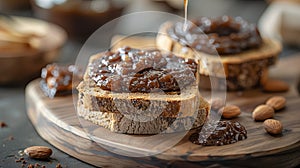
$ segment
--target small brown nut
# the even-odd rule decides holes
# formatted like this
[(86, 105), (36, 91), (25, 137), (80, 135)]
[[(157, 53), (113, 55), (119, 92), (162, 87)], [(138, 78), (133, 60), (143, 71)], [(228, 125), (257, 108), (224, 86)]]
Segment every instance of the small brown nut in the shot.
[(4, 122), (0, 121), (0, 128), (7, 127), (7, 124)]
[(280, 96), (274, 96), (267, 100), (266, 104), (272, 107), (273, 108), (275, 109), (273, 110), (279, 110), (285, 107), (286, 103), (286, 99), (284, 97)]
[(225, 106), (225, 100), (224, 100), (220, 98), (214, 98), (216, 99), (212, 99), (211, 102), (211, 108), (214, 110), (219, 110), (221, 108)]
[(56, 166), (56, 168), (62, 168), (61, 164), (58, 163)]
[(49, 147), (43, 146), (33, 146), (26, 148), (23, 152), (31, 158), (36, 159), (47, 159), (51, 156), (52, 152), (52, 151)]
[(280, 121), (273, 119), (268, 119), (264, 121), (263, 125), (266, 131), (269, 133), (274, 135), (279, 134), (282, 132), (283, 128), (283, 127)]
[(260, 105), (258, 106), (254, 109), (254, 110), (252, 114), (252, 118), (257, 121), (262, 121), (266, 119), (271, 118), (274, 116), (274, 109), (271, 107), (267, 105)]
[(219, 109), (218, 113), (223, 115), (222, 116), (222, 117), (228, 119), (234, 118), (240, 115), (241, 113), (241, 112), (240, 108), (234, 105), (229, 105), (224, 107), (220, 109)]
[(34, 165), (30, 164), (26, 167), (29, 168), (34, 168)]
[(289, 90), (289, 84), (288, 84), (285, 82), (280, 80), (270, 79), (266, 81), (263, 86), (263, 91), (270, 92), (285, 92)]

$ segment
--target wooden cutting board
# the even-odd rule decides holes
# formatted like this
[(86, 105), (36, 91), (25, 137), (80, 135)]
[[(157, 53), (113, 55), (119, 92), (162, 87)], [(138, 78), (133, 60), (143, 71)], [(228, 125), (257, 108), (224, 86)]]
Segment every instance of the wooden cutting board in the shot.
[[(209, 166), (218, 167), (262, 167), (266, 166), (270, 167), (294, 167), (300, 164), (300, 100), (297, 86), (300, 75), (300, 69), (297, 65), (300, 61), (300, 56), (293, 56), (281, 60), (270, 72), (272, 77), (284, 80), (290, 84), (290, 90), (285, 93), (272, 94), (268, 93), (263, 93), (259, 89), (241, 92), (231, 92), (227, 94), (227, 104), (233, 104), (241, 107), (242, 113), (236, 120), (242, 123), (246, 128), (248, 132), (248, 139), (230, 145), (220, 146), (205, 147), (193, 144), (188, 141), (188, 135), (184, 137), (181, 141), (170, 149), (157, 155), (139, 158), (119, 155), (110, 152), (106, 150), (93, 141), (106, 142), (106, 145), (116, 148), (121, 148), (130, 151), (140, 150), (140, 152), (154, 152), (150, 144), (144, 144), (130, 135), (112, 133), (101, 127), (94, 127), (99, 131), (104, 132), (108, 137), (112, 137), (119, 140), (115, 142), (95, 137), (83, 129), (80, 123), (75, 110), (72, 96), (63, 97), (59, 97), (52, 99), (45, 97), (39, 87), (39, 79), (33, 81), (27, 86), (26, 91), (27, 112), (29, 117), (39, 134), (50, 143), (61, 150), (83, 161), (97, 166), (106, 167), (174, 167), (205, 167)], [(276, 113), (275, 118), (279, 120), (283, 123), (284, 129), (283, 134), (279, 136), (272, 136), (266, 133), (262, 126), (262, 122), (254, 122), (251, 116), (251, 112), (256, 106), (265, 102), (265, 100), (274, 95), (281, 95), (287, 97), (287, 105), (285, 109)], [(171, 138), (177, 134), (167, 135)], [(142, 144), (142, 147), (137, 148), (135, 147)]]

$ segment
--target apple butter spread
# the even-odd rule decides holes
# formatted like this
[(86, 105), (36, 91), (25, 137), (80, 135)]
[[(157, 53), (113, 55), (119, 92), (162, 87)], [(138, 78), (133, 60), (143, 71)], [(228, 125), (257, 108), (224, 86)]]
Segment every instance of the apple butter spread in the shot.
[(247, 132), (244, 126), (239, 123), (240, 122), (232, 121), (218, 121), (216, 128), (213, 131), (213, 125), (211, 124), (207, 124), (209, 125), (202, 127), (203, 130), (199, 130), (199, 131), (191, 135), (189, 139), (192, 143), (205, 146), (218, 146), (230, 144), (234, 143), (238, 141), (243, 140), (247, 138)]
[(95, 60), (89, 64), (90, 71), (88, 75), (101, 89), (116, 92), (130, 92), (135, 93), (137, 92), (146, 93), (162, 91), (178, 91), (182, 88), (189, 86), (196, 81), (197, 63), (192, 59), (184, 59), (171, 54), (165, 54), (154, 50), (141, 50), (128, 47), (121, 48), (115, 53), (108, 51), (100, 58)]
[[(236, 54), (241, 52), (245, 50), (259, 47), (262, 43), (262, 39), (259, 32), (257, 28), (254, 24), (251, 24), (239, 17), (222, 16), (220, 17), (211, 18), (205, 17), (201, 17), (194, 20), (186, 26), (180, 22), (176, 23), (173, 27), (168, 30), (168, 34), (174, 39), (178, 41), (182, 44), (203, 52), (211, 54), (217, 54), (216, 51), (221, 55)], [(183, 29), (185, 27), (188, 29)]]
[(79, 68), (74, 65), (67, 65), (49, 64), (44, 68), (42, 69), (41, 76), (42, 77), (41, 84), (41, 88), (45, 94), (47, 96), (51, 98), (55, 97), (56, 96), (61, 96), (71, 94), (72, 92), (76, 87), (78, 83), (82, 80), (83, 72)]

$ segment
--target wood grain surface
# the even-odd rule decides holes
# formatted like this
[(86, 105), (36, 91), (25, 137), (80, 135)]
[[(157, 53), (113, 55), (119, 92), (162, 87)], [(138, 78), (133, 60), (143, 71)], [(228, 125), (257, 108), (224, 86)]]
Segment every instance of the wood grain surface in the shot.
[[(113, 147), (117, 150), (120, 148), (127, 151), (151, 152), (155, 152), (156, 148), (148, 148), (152, 145), (143, 144), (144, 148), (136, 148), (138, 141), (131, 141), (136, 138), (130, 138), (131, 135), (118, 134), (112, 133), (100, 127), (94, 126), (95, 130), (104, 132), (109, 137), (113, 137), (119, 140), (109, 142), (110, 138), (104, 139), (97, 137), (93, 137), (90, 132), (86, 132), (82, 127), (76, 113), (73, 102), (73, 96), (63, 97), (59, 97), (52, 99), (45, 97), (39, 87), (39, 80), (35, 80), (28, 85), (26, 89), (27, 113), (36, 129), (41, 136), (55, 146), (65, 152), (79, 159), (97, 166), (120, 167), (138, 166), (139, 167), (178, 167), (187, 166), (191, 167), (212, 166), (220, 167), (224, 166), (235, 167), (256, 167), (258, 163), (262, 166), (283, 167), (294, 167), (300, 164), (300, 100), (297, 85), (299, 81), (300, 73), (300, 68), (296, 66), (300, 61), (300, 56), (294, 56), (280, 60), (278, 64), (270, 72), (271, 76), (275, 78), (284, 80), (290, 84), (290, 90), (285, 93), (280, 93), (274, 94), (261, 92), (259, 89), (240, 92), (231, 92), (227, 94), (227, 104), (232, 104), (240, 106), (243, 114), (235, 120), (241, 122), (246, 128), (248, 132), (248, 139), (230, 145), (206, 147), (193, 144), (187, 140), (188, 135), (183, 138), (180, 142), (170, 149), (162, 153), (147, 157), (137, 158), (124, 156), (112, 153), (97, 144), (93, 141), (105, 142), (109, 146)], [(287, 105), (285, 109), (275, 113), (275, 119), (279, 120), (283, 123), (284, 129), (283, 134), (279, 136), (272, 136), (266, 133), (262, 126), (262, 122), (254, 122), (251, 116), (252, 110), (257, 106), (273, 95), (281, 95), (287, 97)], [(176, 136), (176, 134), (168, 135), (169, 137)]]

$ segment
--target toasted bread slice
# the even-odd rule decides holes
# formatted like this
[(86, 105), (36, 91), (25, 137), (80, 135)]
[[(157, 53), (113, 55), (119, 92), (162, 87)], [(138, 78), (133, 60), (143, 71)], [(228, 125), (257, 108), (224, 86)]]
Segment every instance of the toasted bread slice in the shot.
[[(173, 39), (168, 35), (168, 31), (174, 24), (170, 22), (166, 22), (160, 27), (160, 32), (157, 37), (157, 47), (162, 50), (172, 52), (177, 55), (187, 58), (201, 58), (200, 65), (200, 71), (201, 84), (206, 83), (201, 87), (209, 88), (210, 82), (202, 82), (205, 80), (209, 80), (209, 76), (217, 78), (222, 78), (226, 77), (227, 85), (227, 90), (236, 90), (252, 88), (257, 86), (264, 82), (268, 75), (268, 67), (276, 63), (277, 58), (282, 49), (281, 44), (277, 41), (272, 39), (264, 38), (263, 43), (259, 48), (251, 49), (242, 52), (238, 54), (224, 55), (220, 55), (220, 58), (214, 55), (210, 55), (193, 49), (188, 46), (184, 45), (179, 42), (180, 39)], [(204, 67), (208, 67), (203, 64), (209, 65), (209, 69)], [(220, 66), (220, 62), (221, 62), (223, 66)], [(198, 55), (199, 57), (195, 56)]]
[(90, 87), (85, 80), (79, 84), (78, 88), (79, 94), (79, 101), (81, 101), (85, 108), (91, 111), (97, 111), (115, 113), (120, 113), (129, 115), (136, 115), (136, 114), (153, 117), (155, 116), (172, 117), (184, 117), (193, 115), (198, 106), (203, 107), (208, 111), (209, 106), (206, 100), (200, 96), (198, 89), (196, 85), (186, 88), (180, 92), (172, 92), (164, 94), (160, 93), (114, 93), (109, 91), (103, 90), (98, 87)]
[(91, 122), (98, 125), (110, 130), (110, 131), (118, 133), (134, 134), (139, 135), (155, 134), (164, 133), (171, 133), (184, 131), (199, 127), (201, 127), (205, 122), (209, 113), (208, 108), (210, 106), (203, 107), (198, 109), (196, 113), (192, 116), (179, 118), (167, 117), (160, 116), (155, 118), (149, 119), (148, 121), (133, 119), (131, 115), (124, 115), (119, 113), (92, 111), (84, 107), (84, 105), (79, 102), (77, 107), (78, 109), (78, 115)]

